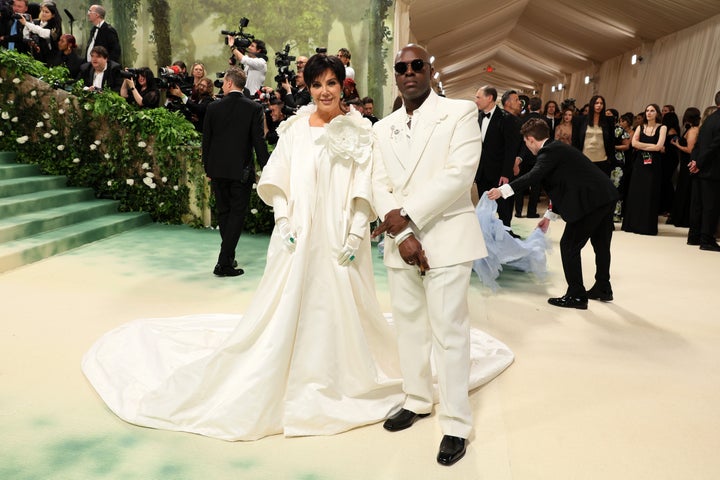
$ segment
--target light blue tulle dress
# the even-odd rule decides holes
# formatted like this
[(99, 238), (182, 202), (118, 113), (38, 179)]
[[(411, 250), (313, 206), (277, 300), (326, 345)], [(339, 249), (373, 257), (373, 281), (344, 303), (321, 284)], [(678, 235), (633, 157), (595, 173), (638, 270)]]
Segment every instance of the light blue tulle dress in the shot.
[(483, 283), (494, 291), (500, 288), (496, 280), (505, 266), (526, 272), (530, 272), (540, 279), (544, 278), (547, 272), (546, 254), (551, 250), (551, 244), (541, 229), (535, 228), (526, 239), (513, 238), (496, 214), (497, 202), (487, 199), (487, 192), (483, 194), (476, 208), (476, 214), (480, 223), (488, 253), (487, 257), (475, 260), (473, 264), (473, 269)]

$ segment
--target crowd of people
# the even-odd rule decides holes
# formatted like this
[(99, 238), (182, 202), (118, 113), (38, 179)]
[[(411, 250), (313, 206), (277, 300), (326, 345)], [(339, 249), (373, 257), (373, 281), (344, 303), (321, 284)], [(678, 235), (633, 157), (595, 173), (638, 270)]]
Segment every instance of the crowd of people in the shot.
[[(607, 106), (603, 95), (595, 95), (581, 108), (576, 108), (574, 99), (568, 99), (560, 105), (553, 101), (547, 101), (542, 109), (539, 97), (527, 98), (519, 105), (513, 100), (521, 97), (514, 91), (506, 91), (501, 101), (503, 111), (497, 105), (497, 91), (486, 85), (477, 92), (475, 99), (481, 114), (483, 142), (483, 159), (476, 175), (476, 184), (480, 193), (492, 187), (505, 184), (530, 171), (536, 159), (522, 146), (521, 126), (531, 118), (542, 118), (548, 125), (550, 139), (570, 145), (580, 151), (610, 178), (619, 195), (612, 218), (624, 231), (647, 235), (657, 235), (659, 218), (664, 217), (667, 224), (691, 229), (686, 243), (699, 246), (704, 250), (715, 250), (716, 241), (707, 235), (701, 238), (700, 233), (705, 201), (701, 193), (700, 182), (694, 181), (702, 176), (693, 162), (700, 127), (717, 109), (717, 105), (706, 108), (703, 115), (697, 107), (687, 107), (680, 120), (673, 105), (648, 104), (643, 112), (619, 114), (618, 110)], [(538, 186), (529, 184), (526, 217), (537, 218)], [(512, 206), (501, 199), (498, 206), (499, 215), (511, 233)], [(524, 204), (523, 192), (516, 192), (515, 217), (521, 217)]]

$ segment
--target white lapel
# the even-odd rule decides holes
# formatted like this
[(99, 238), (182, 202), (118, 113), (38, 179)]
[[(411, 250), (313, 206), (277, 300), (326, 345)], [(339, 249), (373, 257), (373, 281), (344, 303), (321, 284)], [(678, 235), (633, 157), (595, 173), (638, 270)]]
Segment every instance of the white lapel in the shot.
[(408, 141), (404, 138), (405, 132), (405, 128), (403, 124), (406, 115), (404, 110), (401, 106), (401, 108), (392, 113), (390, 118), (389, 135), (390, 144), (397, 161), (403, 169), (406, 169), (407, 161), (410, 152), (407, 149)]
[(409, 157), (405, 163), (405, 168), (403, 180), (403, 185), (407, 182), (417, 166), (420, 159), (427, 146), (430, 139), (437, 125), (448, 116), (446, 114), (437, 110), (438, 97), (432, 90), (430, 95), (425, 101), (422, 106), (422, 112), (418, 115), (414, 115), (413, 122), (417, 122), (413, 127), (411, 143), (411, 149)]

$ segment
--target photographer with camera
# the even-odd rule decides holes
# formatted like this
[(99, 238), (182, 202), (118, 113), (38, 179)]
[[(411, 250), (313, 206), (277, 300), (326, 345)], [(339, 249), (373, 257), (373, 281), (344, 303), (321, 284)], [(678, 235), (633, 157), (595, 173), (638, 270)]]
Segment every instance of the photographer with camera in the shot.
[(40, 7), (39, 19), (34, 22), (28, 21), (25, 17), (21, 16), (18, 20), (24, 27), (24, 34), (25, 40), (29, 45), (29, 49), (34, 58), (46, 64), (47, 65), (51, 57), (54, 56), (58, 49), (58, 41), (62, 33), (62, 18), (54, 2), (46, 1)]
[(267, 70), (267, 50), (265, 44), (262, 40), (254, 39), (250, 40), (249, 45), (244, 46), (248, 40), (247, 38), (228, 35), (227, 38), (228, 45), (230, 46), (233, 57), (231, 57), (241, 64), (247, 77), (246, 87), (254, 96), (265, 81)]
[[(127, 99), (128, 103), (137, 105), (140, 108), (158, 108), (160, 96), (153, 73), (148, 67), (143, 67), (138, 69), (127, 69), (119, 74), (124, 78), (120, 91), (120, 95)], [(136, 86), (136, 79), (137, 81), (137, 89)]]
[(81, 67), (77, 79), (84, 81), (84, 90), (99, 92), (106, 89), (109, 89), (119, 93), (123, 82), (122, 70), (119, 64), (109, 59), (108, 50), (101, 46), (97, 46), (92, 48), (90, 52), (90, 62), (84, 63)]
[(177, 101), (166, 104), (167, 109), (180, 111), (194, 126), (197, 132), (203, 133), (203, 126), (205, 115), (208, 105), (214, 101), (213, 94), (213, 82), (208, 78), (202, 78), (196, 87), (197, 99), (194, 99), (185, 94), (178, 85), (173, 85), (168, 89), (168, 93), (177, 98)]
[(10, 50), (15, 50), (22, 53), (29, 53), (29, 46), (24, 40), (23, 30), (24, 32), (23, 24), (19, 21), (22, 18), (27, 21), (32, 21), (31, 16), (27, 13), (28, 7), (28, 0), (11, 0), (9, 5), (4, 5), (0, 13), (0, 46)]

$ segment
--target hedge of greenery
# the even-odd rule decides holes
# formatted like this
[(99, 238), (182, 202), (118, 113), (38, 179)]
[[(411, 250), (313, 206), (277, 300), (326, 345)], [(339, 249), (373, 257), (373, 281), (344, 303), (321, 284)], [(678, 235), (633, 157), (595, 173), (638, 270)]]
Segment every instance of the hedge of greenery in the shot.
[[(202, 210), (214, 203), (208, 192), (200, 155), (200, 137), (191, 124), (178, 113), (163, 109), (138, 109), (113, 92), (94, 93), (82, 90), (82, 84), (70, 82), (65, 67), (48, 68), (30, 57), (13, 51), (0, 50), (0, 150), (18, 152), (19, 161), (38, 165), (44, 173), (68, 176), (68, 185), (94, 188), (98, 197), (119, 200), (121, 211), (146, 211), (156, 222), (202, 224)], [(268, 233), (273, 225), (272, 211), (253, 195), (245, 230), (250, 233)]]

